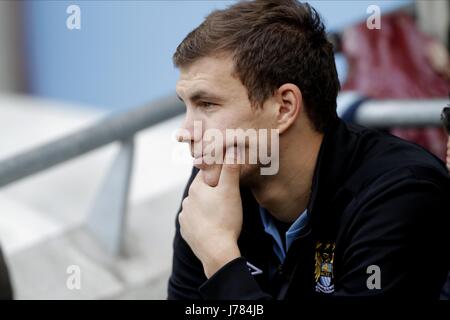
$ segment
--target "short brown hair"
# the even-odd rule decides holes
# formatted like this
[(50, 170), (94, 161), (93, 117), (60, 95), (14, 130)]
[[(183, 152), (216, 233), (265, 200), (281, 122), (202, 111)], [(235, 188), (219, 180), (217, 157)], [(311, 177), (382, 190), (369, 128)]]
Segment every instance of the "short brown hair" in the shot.
[(298, 86), (302, 93), (306, 111), (316, 130), (322, 132), (336, 117), (336, 98), (340, 87), (334, 59), (333, 46), (327, 39), (324, 26), (317, 11), (308, 4), (299, 3), (295, 0), (256, 0), (239, 2), (226, 9), (214, 11), (207, 16), (204, 22), (191, 32), (186, 37), (177, 48), (173, 58), (176, 67), (187, 66), (199, 58), (222, 53), (230, 53), (235, 63), (235, 72), (248, 90), (249, 99), (253, 105), (260, 105), (285, 83), (292, 83)]

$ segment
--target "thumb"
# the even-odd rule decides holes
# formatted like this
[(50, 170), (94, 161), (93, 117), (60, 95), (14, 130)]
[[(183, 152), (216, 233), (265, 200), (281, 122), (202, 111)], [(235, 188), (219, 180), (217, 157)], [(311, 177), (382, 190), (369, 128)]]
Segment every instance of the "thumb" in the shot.
[(239, 148), (233, 146), (227, 149), (224, 159), (224, 163), (223, 163), (218, 186), (231, 186), (231, 187), (235, 186), (239, 187), (240, 168), (240, 164), (238, 162)]

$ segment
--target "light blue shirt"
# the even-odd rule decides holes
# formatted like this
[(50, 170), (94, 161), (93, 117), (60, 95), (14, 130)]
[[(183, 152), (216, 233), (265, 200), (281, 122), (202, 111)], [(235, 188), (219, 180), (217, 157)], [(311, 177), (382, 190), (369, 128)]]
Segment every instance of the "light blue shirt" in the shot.
[(293, 241), (302, 235), (306, 231), (306, 227), (308, 223), (309, 218), (306, 209), (293, 223), (287, 231), (285, 235), (286, 243), (286, 248), (284, 248), (282, 240), (277, 228), (270, 213), (264, 208), (260, 207), (260, 213), (265, 232), (273, 237), (275, 241), (273, 248), (274, 251), (282, 264), (286, 258), (286, 253)]

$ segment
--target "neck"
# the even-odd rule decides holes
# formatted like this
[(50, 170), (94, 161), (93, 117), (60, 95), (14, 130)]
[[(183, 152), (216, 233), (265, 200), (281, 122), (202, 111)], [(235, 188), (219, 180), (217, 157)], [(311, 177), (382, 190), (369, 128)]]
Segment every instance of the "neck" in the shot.
[[(294, 222), (306, 208), (309, 202), (313, 177), (318, 155), (323, 138), (323, 134), (316, 132), (309, 128), (301, 132), (296, 131), (286, 132), (284, 137), (280, 136), (280, 149), (279, 170), (276, 175), (268, 176), (259, 176), (257, 181), (251, 188), (253, 194), (258, 203), (272, 214), (278, 220), (284, 222)], [(299, 147), (291, 147), (294, 145)]]

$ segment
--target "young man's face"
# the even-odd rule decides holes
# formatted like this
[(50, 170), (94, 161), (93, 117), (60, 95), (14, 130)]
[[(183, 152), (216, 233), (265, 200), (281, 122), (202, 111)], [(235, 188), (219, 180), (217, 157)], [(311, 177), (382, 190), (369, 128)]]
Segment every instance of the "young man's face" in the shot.
[[(182, 126), (183, 131), (188, 132), (190, 137), (183, 140), (191, 143), (191, 153), (194, 158), (207, 155), (211, 152), (213, 140), (204, 133), (208, 130), (216, 129), (222, 133), (224, 140), (221, 144), (224, 155), (227, 148), (234, 145), (234, 141), (226, 141), (226, 129), (232, 129), (241, 128), (245, 130), (251, 128), (258, 130), (262, 128), (271, 129), (273, 113), (269, 108), (252, 108), (246, 88), (237, 76), (233, 76), (233, 61), (227, 57), (203, 57), (186, 67), (180, 68), (180, 77), (176, 87), (177, 95), (186, 103), (186, 117)], [(202, 161), (194, 165), (202, 170), (205, 181), (210, 185), (216, 185), (220, 176), (221, 164)], [(257, 164), (248, 164), (246, 159), (246, 164), (241, 167), (241, 182), (248, 184), (259, 172)], [(197, 127), (194, 131), (194, 122)], [(201, 131), (198, 131), (200, 123)]]

